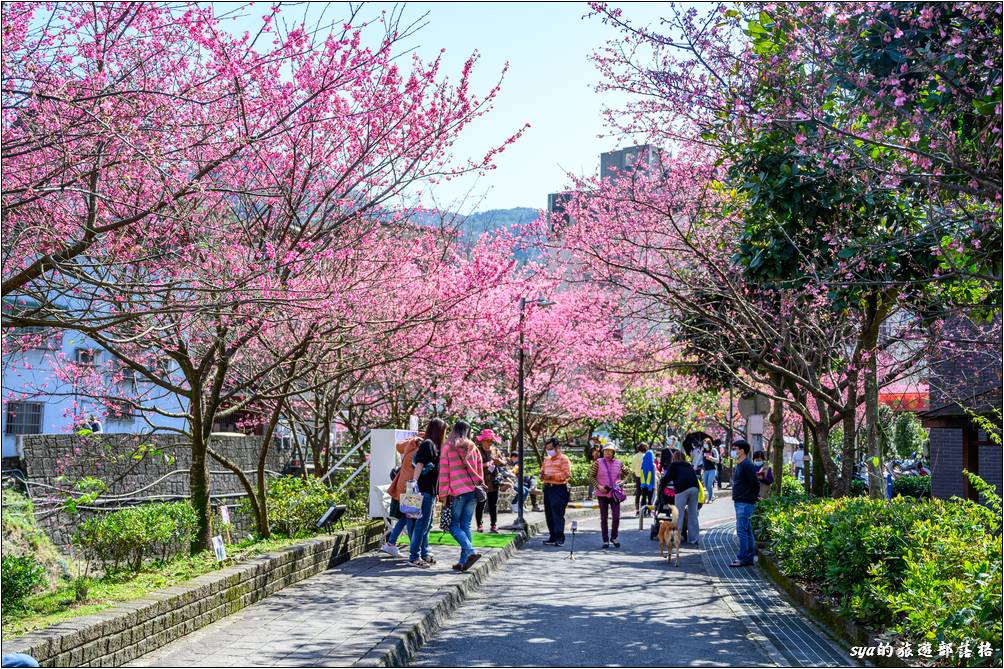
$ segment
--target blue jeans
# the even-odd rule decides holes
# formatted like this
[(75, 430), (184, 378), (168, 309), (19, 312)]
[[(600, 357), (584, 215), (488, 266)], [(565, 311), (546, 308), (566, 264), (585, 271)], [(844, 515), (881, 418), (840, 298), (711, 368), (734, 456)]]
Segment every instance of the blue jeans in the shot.
[(754, 560), (755, 550), (755, 539), (753, 533), (751, 522), (751, 517), (755, 508), (755, 504), (739, 502), (735, 502), (736, 528), (739, 546), (739, 551), (737, 557), (738, 562), (746, 564), (752, 564)]
[(411, 531), (411, 527), (415, 520), (410, 518), (403, 516), (398, 519), (388, 535), (387, 542), (389, 544), (396, 544), (397, 539), (407, 527), (409, 537), (410, 539)]
[(705, 470), (703, 473), (703, 483), (706, 493), (706, 502), (710, 502), (713, 498), (713, 486), (717, 472), (714, 470)]
[(456, 540), (461, 548), (459, 564), (463, 565), (470, 556), (475, 553), (472, 541), (471, 522), (476, 506), (476, 494), (472, 491), (452, 498), (452, 521), (450, 527), (451, 534)]
[(410, 543), (409, 560), (414, 561), (421, 557), (427, 557), (429, 553), (428, 535), (433, 521), (433, 512), (436, 498), (434, 495), (422, 492), (422, 517), (415, 520), (410, 529), (409, 538)]

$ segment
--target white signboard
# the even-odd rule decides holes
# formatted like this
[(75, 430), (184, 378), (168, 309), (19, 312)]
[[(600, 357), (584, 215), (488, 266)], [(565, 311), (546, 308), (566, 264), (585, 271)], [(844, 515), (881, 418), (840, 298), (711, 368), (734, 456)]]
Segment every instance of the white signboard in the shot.
[(398, 455), (395, 447), (398, 442), (418, 435), (416, 431), (389, 429), (377, 429), (370, 432), (370, 477), (369, 514), (371, 518), (380, 518), (384, 517), (383, 493), (378, 489), (382, 486), (386, 487), (391, 483), (390, 472), (398, 463)]
[(227, 558), (225, 545), (221, 536), (217, 535), (217, 536), (212, 537), (212, 545), (217, 560), (221, 562), (226, 560)]

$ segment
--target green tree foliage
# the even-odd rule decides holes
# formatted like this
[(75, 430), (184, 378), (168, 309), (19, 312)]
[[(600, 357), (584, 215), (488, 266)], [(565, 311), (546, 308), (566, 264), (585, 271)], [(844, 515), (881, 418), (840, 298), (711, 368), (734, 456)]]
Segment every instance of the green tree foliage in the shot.
[(719, 398), (717, 394), (709, 391), (679, 391), (666, 396), (653, 389), (643, 387), (626, 390), (623, 400), (626, 413), (616, 422), (609, 426), (609, 435), (624, 447), (631, 448), (640, 443), (661, 443), (664, 439), (667, 428), (683, 432), (689, 432), (703, 427), (706, 418), (713, 417), (718, 410)]
[(892, 443), (892, 451), (898, 458), (909, 458), (915, 453), (923, 454), (927, 452), (929, 437), (920, 420), (913, 412), (904, 411), (897, 414), (894, 427), (894, 435)]

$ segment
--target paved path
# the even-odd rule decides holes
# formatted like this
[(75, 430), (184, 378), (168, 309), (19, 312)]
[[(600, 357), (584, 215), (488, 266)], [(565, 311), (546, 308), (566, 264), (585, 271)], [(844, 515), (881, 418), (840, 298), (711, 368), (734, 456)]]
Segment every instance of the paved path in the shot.
[[(635, 518), (626, 518), (620, 550), (601, 550), (597, 519), (580, 523), (575, 561), (568, 559), (570, 544), (561, 549), (543, 546), (539, 538), (526, 546), (455, 612), (444, 629), (419, 652), (412, 666), (726, 666), (757, 666), (772, 664), (771, 658), (721, 597), (703, 566), (700, 549), (683, 548), (680, 568), (672, 567), (659, 557), (658, 544), (648, 539), (648, 530), (638, 531)], [(722, 499), (707, 507), (709, 511), (728, 502)]]
[[(701, 549), (684, 547), (680, 568), (670, 566), (658, 555), (658, 546), (630, 515), (622, 521), (621, 549), (601, 551), (597, 519), (579, 520), (574, 561), (569, 559), (570, 540), (563, 549), (542, 546), (540, 535), (518, 552), (463, 603), (415, 657), (413, 666), (762, 666), (848, 666), (849, 659), (784, 599), (757, 569), (733, 570), (726, 566), (735, 553), (734, 509), (726, 493), (701, 511)], [(459, 552), (455, 547), (434, 546), (440, 564), (431, 570), (418, 570), (378, 553), (362, 556), (289, 587), (263, 601), (138, 659), (131, 666), (342, 666), (372, 661), (401, 630), (448, 598), (457, 598), (458, 583), (475, 575), (454, 573), (449, 567)], [(494, 552), (483, 548), (486, 558)]]
[[(133, 661), (130, 666), (215, 667), (260, 666), (349, 666), (383, 641), (404, 617), (420, 607), (422, 603), (436, 601), (444, 590), (453, 590), (458, 579), (470, 577), (452, 571), (449, 566), (459, 558), (459, 548), (435, 545), (433, 551), (440, 562), (435, 569), (421, 570), (406, 566), (402, 561), (370, 554), (353, 560), (288, 587), (266, 599)], [(486, 556), (494, 551), (481, 549)]]
[(735, 569), (728, 566), (735, 557), (738, 547), (734, 521), (718, 525), (704, 534), (705, 564), (707, 571), (715, 576), (720, 590), (749, 628), (766, 638), (765, 644), (775, 663), (781, 666), (819, 667), (834, 666), (858, 666), (828, 636), (823, 630), (814, 624), (801, 612), (795, 609), (763, 575), (759, 570), (746, 568)]

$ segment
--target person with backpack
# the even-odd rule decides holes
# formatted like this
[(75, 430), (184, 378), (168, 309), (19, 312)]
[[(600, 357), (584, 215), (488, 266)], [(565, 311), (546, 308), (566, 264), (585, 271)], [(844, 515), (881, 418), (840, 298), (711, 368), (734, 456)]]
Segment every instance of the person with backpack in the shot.
[[(622, 487), (622, 463), (615, 458), (617, 447), (612, 444), (605, 444), (602, 450), (602, 457), (592, 462), (590, 473), (590, 480), (594, 487), (597, 501), (599, 505), (601, 521), (602, 549), (608, 549), (611, 545), (615, 548), (619, 548), (618, 535), (620, 516), (620, 504), (626, 497)], [(608, 529), (608, 510), (612, 518), (612, 526)]]
[(387, 536), (386, 541), (380, 550), (385, 553), (394, 557), (402, 557), (396, 543), (401, 533), (407, 528), (410, 537), (414, 520), (401, 513), (399, 507), (400, 497), (405, 491), (414, 474), (415, 464), (413, 459), (423, 439), (423, 432), (416, 437), (411, 438), (398, 442), (395, 446), (401, 460), (401, 465), (397, 468), (397, 472), (393, 479), (388, 492), (392, 500), (391, 507), (391, 516), (394, 517), (396, 512), (397, 521)]
[(440, 418), (432, 418), (424, 431), (425, 436), (412, 457), (413, 469), (410, 484), (422, 494), (421, 518), (415, 519), (409, 534), (410, 545), (408, 565), (419, 568), (427, 568), (436, 562), (429, 550), (428, 539), (432, 524), (434, 507), (438, 491), (440, 457), (447, 425)]
[(488, 494), (484, 487), (483, 464), (480, 450), (468, 437), (471, 428), (465, 421), (456, 421), (445, 445), (440, 459), (439, 482), (439, 495), (444, 504), (449, 503), (451, 510), (450, 532), (461, 548), (459, 560), (452, 568), (457, 571), (468, 571), (482, 556), (474, 550), (471, 524), (478, 501), (486, 499)]
[(494, 445), (501, 442), (492, 429), (484, 429), (476, 438), (483, 464), (483, 478), (487, 496), (485, 500), (477, 502), (475, 513), (478, 532), (484, 533), (483, 517), (484, 509), (488, 510), (491, 524), (490, 533), (498, 533), (497, 524), (499, 488), (503, 481), (503, 469), (506, 464), (501, 454)]
[(675, 493), (675, 501), (679, 514), (679, 521), (681, 525), (681, 537), (689, 544), (694, 545), (698, 544), (699, 530), (698, 512), (699, 482), (695, 471), (692, 465), (686, 461), (683, 452), (677, 451), (673, 456), (668, 472), (664, 477), (666, 483), (672, 483)]

